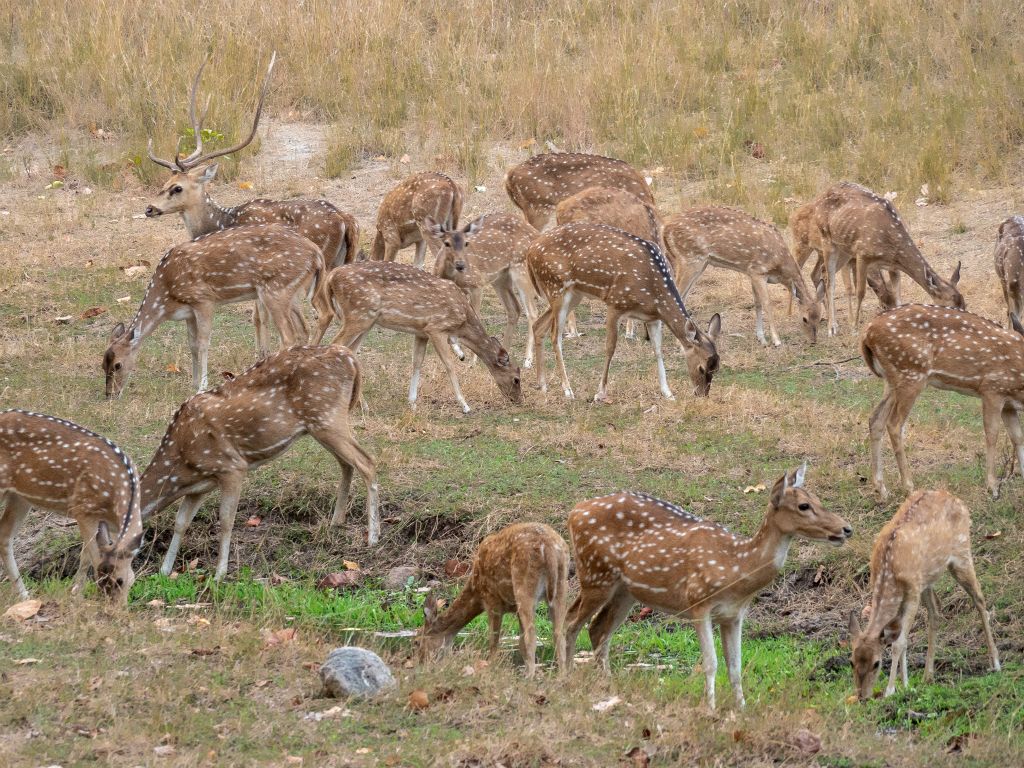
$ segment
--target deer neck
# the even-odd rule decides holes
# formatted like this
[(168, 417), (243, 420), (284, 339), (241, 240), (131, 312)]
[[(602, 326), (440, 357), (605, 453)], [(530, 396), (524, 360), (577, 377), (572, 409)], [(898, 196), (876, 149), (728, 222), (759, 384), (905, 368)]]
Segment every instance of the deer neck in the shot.
[(472, 313), (468, 311), (466, 319), (461, 326), (454, 330), (452, 334), (464, 342), (467, 347), (479, 357), (490, 365), (495, 364), (494, 353), (489, 344), (490, 338), (482, 324), (474, 317)]
[(735, 550), (736, 561), (744, 574), (744, 585), (751, 594), (755, 593), (772, 581), (781, 571), (786, 561), (792, 540), (792, 536), (781, 531), (775, 523), (770, 509), (765, 520), (752, 538), (737, 542)]
[(485, 609), (473, 586), (471, 579), (468, 584), (453, 602), (445, 613), (437, 618), (427, 633), (433, 636), (442, 636), (446, 642), (453, 639), (457, 633)]
[(237, 222), (237, 214), (235, 208), (225, 208), (216, 203), (209, 194), (204, 192), (202, 200), (200, 204), (180, 212), (192, 240), (207, 234), (234, 226)]
[(160, 279), (162, 270), (167, 268), (166, 256), (158, 265), (141, 304), (135, 316), (128, 329), (131, 346), (137, 349), (141, 342), (159, 326), (171, 313), (167, 305), (167, 292)]
[(153, 458), (142, 475), (141, 484), (141, 512), (143, 519), (159, 512), (191, 490), (202, 478), (195, 473), (184, 460), (174, 442), (175, 438), (174, 425), (181, 411), (179, 410), (172, 419), (165, 436)]

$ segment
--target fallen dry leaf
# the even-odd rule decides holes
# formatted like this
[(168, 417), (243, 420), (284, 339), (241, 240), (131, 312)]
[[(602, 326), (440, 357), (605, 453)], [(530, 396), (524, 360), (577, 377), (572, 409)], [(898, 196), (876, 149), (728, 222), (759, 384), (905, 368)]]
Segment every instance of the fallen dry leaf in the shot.
[(427, 693), (420, 689), (410, 692), (408, 699), (408, 704), (411, 709), (418, 711), (423, 710), (429, 707), (429, 699)]
[(245, 525), (248, 527), (258, 527), (262, 524), (262, 519), (258, 516), (251, 516), (246, 520)]
[(80, 315), (80, 319), (88, 319), (102, 315), (108, 311), (105, 307), (94, 306), (87, 309)]
[(130, 279), (134, 279), (147, 273), (147, 267), (140, 265), (134, 265), (124, 268), (124, 275)]
[(476, 671), (475, 667), (471, 665), (466, 665), (462, 670), (462, 676), (467, 677), (475, 675)]
[(359, 564), (353, 561), (349, 560), (342, 560), (343, 567), (347, 570), (361, 570)]
[(592, 706), (592, 710), (598, 712), (605, 712), (610, 710), (622, 702), (621, 698), (617, 696), (613, 696), (610, 698), (596, 703)]
[(86, 268), (90, 268), (94, 266), (94, 260), (92, 259), (88, 259), (84, 264), (85, 269)]
[(297, 631), (294, 627), (290, 627), (277, 630), (264, 629), (262, 633), (264, 641), (264, 647), (272, 647), (292, 642), (295, 639)]
[(146, 604), (150, 607), (162, 607), (166, 606), (166, 602), (162, 599), (158, 598), (154, 598)]
[(171, 363), (166, 366), (166, 371), (170, 373), (181, 373), (180, 367), (175, 363)]
[(159, 745), (153, 748), (154, 754), (158, 757), (170, 757), (176, 755), (176, 750), (173, 745), (165, 744), (163, 745)]
[(29, 599), (15, 604), (9, 607), (4, 614), (4, 618), (12, 618), (19, 621), (23, 621), (33, 617), (38, 613), (42, 605), (42, 601), (35, 599)]
[(528, 149), (533, 146), (537, 144), (537, 140), (532, 137), (518, 145), (520, 149)]
[(253, 189), (253, 183), (246, 181), (239, 181), (238, 184), (238, 188), (242, 190), (249, 190)]
[(847, 696), (845, 700), (848, 705), (857, 704), (860, 698), (856, 694), (852, 694)]
[(25, 658), (19, 659), (14, 663), (17, 665), (29, 665), (39, 663), (42, 659), (31, 657), (27, 657)]
[(321, 578), (317, 584), (318, 588), (323, 589), (342, 589), (358, 585), (362, 581), (363, 572), (358, 570), (347, 570), (349, 571), (336, 572), (328, 574)]
[(128, 296), (124, 296), (116, 299), (116, 302), (120, 304), (126, 304), (130, 302), (132, 297)]
[(984, 539), (990, 540), (998, 538), (1002, 535), (1001, 531), (996, 531), (991, 533), (985, 534)]
[(58, 324), (69, 324), (73, 321), (74, 317), (71, 315), (65, 315), (63, 316), (58, 316), (54, 318), (54, 322)]
[(743, 491), (744, 494), (765, 492), (766, 488), (765, 484), (760, 484), (754, 485), (746, 486)]

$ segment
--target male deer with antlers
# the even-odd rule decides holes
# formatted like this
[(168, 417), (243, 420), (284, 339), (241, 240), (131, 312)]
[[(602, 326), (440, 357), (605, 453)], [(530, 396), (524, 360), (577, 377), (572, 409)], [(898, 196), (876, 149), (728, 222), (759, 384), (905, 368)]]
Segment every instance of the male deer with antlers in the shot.
[(1007, 309), (1008, 320), (1011, 327), (1013, 314), (1020, 318), (1024, 312), (1024, 216), (1016, 215), (1000, 223), (994, 257), (996, 273), (999, 279)]
[(928, 385), (981, 398), (986, 448), (986, 485), (997, 499), (1000, 485), (996, 475), (996, 452), (1000, 419), (1005, 426), (1013, 444), (1020, 470), (1024, 475), (1024, 434), (1018, 417), (1024, 397), (1024, 330), (1015, 314), (1011, 316), (1014, 330), (1008, 330), (989, 320), (962, 310), (924, 305), (906, 305), (877, 316), (865, 328), (861, 337), (861, 353), (869, 369), (885, 382), (883, 398), (870, 416), (871, 472), (875, 489), (884, 501), (888, 496), (881, 464), (881, 446), (884, 432), (888, 432), (896, 458), (902, 483), (907, 492), (914, 490), (904, 446), (904, 428), (913, 404)]
[(171, 248), (158, 263), (139, 309), (128, 327), (121, 323), (114, 327), (103, 361), (106, 397), (119, 396), (135, 366), (141, 342), (166, 320), (184, 320), (187, 326), (192, 358), (193, 385), (200, 390), (208, 386), (207, 361), (214, 309), (219, 305), (257, 299), (267, 308), (285, 347), (308, 340), (308, 330), (298, 304), (299, 296), (312, 295), (317, 303), (317, 287), (324, 269), (323, 257), (317, 246), (294, 230), (278, 224), (257, 224), (226, 229)]
[(842, 545), (853, 533), (844, 519), (824, 509), (818, 497), (803, 487), (807, 465), (784, 475), (772, 487), (766, 519), (752, 539), (732, 534), (718, 524), (698, 518), (675, 505), (641, 493), (623, 492), (582, 502), (569, 513), (568, 523), (580, 584), (580, 594), (569, 610), (566, 634), (567, 658), (572, 659), (578, 634), (586, 621), (595, 655), (604, 670), (608, 672), (610, 640), (636, 601), (694, 622), (702, 652), (706, 703), (714, 709), (717, 663), (712, 623), (720, 625), (724, 655), (737, 705), (744, 706), (741, 676), (741, 637), (743, 620), (753, 599), (780, 574), (794, 537)]
[(140, 508), (140, 485), (137, 471), (131, 459), (113, 442), (74, 423), (51, 416), (20, 410), (0, 411), (0, 500), (7, 503), (0, 515), (0, 552), (7, 575), (23, 599), (29, 598), (14, 557), (14, 535), (32, 507), (71, 517), (77, 522), (83, 542), (74, 590), (80, 590), (91, 568), (101, 590), (111, 598), (125, 604), (135, 578), (132, 561), (141, 544), (143, 532)]
[(659, 384), (664, 398), (675, 399), (668, 385), (661, 349), (662, 321), (682, 344), (695, 396), (706, 396), (720, 363), (715, 341), (721, 330), (720, 315), (713, 315), (705, 333), (693, 322), (674, 283), (669, 266), (657, 245), (614, 227), (584, 222), (563, 225), (544, 233), (531, 244), (526, 255), (531, 277), (538, 292), (548, 297), (549, 307), (535, 322), (534, 331), (538, 378), (542, 391), (547, 391), (542, 342), (546, 333), (550, 333), (556, 361), (561, 374), (564, 396), (574, 397), (565, 367), (562, 351), (562, 338), (567, 316), (585, 297), (597, 298), (607, 306), (605, 364), (595, 402), (607, 401), (608, 371), (617, 345), (619, 319), (625, 317), (647, 322), (657, 361)]
[[(416, 267), (423, 267), (428, 242), (436, 251), (439, 244), (433, 233), (434, 224), (442, 225), (448, 231), (457, 231), (463, 203), (463, 194), (458, 184), (442, 173), (428, 171), (415, 174), (405, 179), (385, 195), (378, 210), (375, 239), (372, 246), (371, 260), (393, 262), (400, 250), (411, 245), (416, 245), (414, 263)], [(439, 253), (434, 273), (440, 269), (442, 257)]]
[(966, 505), (959, 499), (944, 491), (919, 491), (908, 497), (876, 537), (871, 558), (871, 598), (868, 623), (862, 632), (855, 612), (851, 612), (849, 625), (855, 690), (861, 701), (870, 698), (881, 664), (883, 645), (892, 644), (891, 670), (884, 696), (895, 693), (897, 674), (901, 666), (904, 687), (908, 686), (907, 653), (908, 636), (922, 598), (927, 609), (928, 643), (925, 665), (925, 682), (934, 677), (935, 638), (939, 611), (933, 585), (947, 569), (968, 593), (980, 615), (992, 670), (1000, 671), (1000, 663), (983, 595), (974, 569), (970, 538), (971, 517)]
[(709, 265), (725, 268), (747, 275), (752, 285), (756, 317), (755, 334), (761, 344), (768, 345), (764, 332), (764, 321), (766, 316), (773, 346), (782, 345), (775, 327), (767, 285), (771, 282), (783, 284), (796, 296), (801, 308), (801, 329), (811, 344), (815, 343), (821, 318), (820, 303), (824, 296), (825, 285), (819, 281), (816, 292), (810, 291), (798, 266), (777, 228), (740, 210), (723, 207), (702, 207), (685, 210), (665, 220), (663, 235), (668, 255), (674, 266), (677, 282), (686, 286), (681, 293), (685, 303), (692, 289)]
[(482, 541), (474, 556), (469, 578), (464, 588), (445, 613), (438, 615), (436, 598), (430, 592), (424, 604), (424, 625), (418, 637), (418, 658), (421, 665), (443, 648), (450, 646), (458, 632), (477, 616), (486, 611), (489, 628), (489, 654), (492, 659), (498, 650), (504, 613), (517, 613), (521, 628), (519, 644), (527, 678), (533, 677), (536, 665), (536, 641), (535, 614), (537, 602), (542, 598), (547, 602), (557, 666), (562, 672), (567, 668), (564, 626), (568, 591), (569, 552), (563, 538), (552, 527), (539, 523), (517, 523), (491, 534)]
[(353, 470), (359, 472), (366, 484), (367, 543), (377, 544), (380, 530), (375, 462), (357, 442), (350, 426), (349, 413), (359, 399), (361, 374), (358, 362), (348, 348), (334, 347), (293, 347), (270, 356), (216, 388), (193, 396), (178, 409), (141, 481), (144, 516), (150, 517), (180, 498), (173, 536), (160, 570), (165, 576), (172, 571), (182, 537), (208, 493), (220, 490), (219, 523), (220, 527), (219, 556), (214, 579), (221, 580), (227, 572), (231, 536), (242, 485), (248, 472), (280, 456), (296, 439), (309, 434), (335, 457), (342, 471), (330, 524), (341, 525), (345, 520)]

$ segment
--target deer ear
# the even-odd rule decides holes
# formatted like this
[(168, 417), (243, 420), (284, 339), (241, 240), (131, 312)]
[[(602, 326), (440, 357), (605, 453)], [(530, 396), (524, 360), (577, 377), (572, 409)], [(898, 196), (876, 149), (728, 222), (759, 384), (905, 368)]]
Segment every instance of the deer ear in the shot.
[(771, 495), (770, 500), (771, 505), (775, 508), (778, 508), (786, 491), (790, 486), (789, 476), (788, 473), (784, 473), (784, 475), (774, 484)]
[(688, 342), (692, 344), (696, 342), (698, 335), (698, 329), (695, 323), (689, 318), (687, 318), (684, 328), (684, 334)]
[(204, 167), (198, 175), (198, 181), (203, 184), (210, 182), (215, 178), (218, 168), (218, 163), (212, 163), (205, 167)]
[(807, 466), (808, 466), (806, 461), (794, 472), (793, 487), (795, 488), (799, 488), (803, 487)]
[(468, 238), (478, 233), (481, 228), (482, 216), (468, 224), (463, 230), (464, 235)]
[(499, 347), (499, 350), (497, 356), (497, 361), (500, 366), (505, 367), (509, 367), (511, 363), (510, 357), (508, 352), (503, 347)]
[(1023, 336), (1024, 336), (1024, 325), (1022, 325), (1021, 321), (1017, 314), (1010, 312), (1011, 325), (1014, 331)]
[(825, 285), (824, 280), (819, 280), (817, 284), (816, 293), (816, 299), (819, 303), (823, 301), (825, 297), (826, 289)]
[(952, 286), (956, 286), (959, 282), (960, 278), (961, 266), (961, 262), (958, 261), (956, 268), (952, 274), (949, 282)]
[(96, 537), (97, 544), (102, 548), (109, 548), (113, 546), (113, 544), (106, 521), (99, 521)]
[(111, 331), (110, 337), (110, 341), (113, 342), (123, 336), (126, 330), (125, 326), (123, 322), (120, 322), (115, 325)]
[(430, 216), (426, 216), (423, 223), (433, 237), (437, 238), (441, 238), (445, 231), (443, 226), (437, 222)]
[(716, 341), (721, 332), (721, 317), (719, 313), (715, 313), (709, 321), (708, 328), (708, 334), (712, 341)]
[(848, 630), (850, 639), (852, 639), (861, 633), (861, 628), (858, 620), (856, 611), (851, 610), (849, 615)]

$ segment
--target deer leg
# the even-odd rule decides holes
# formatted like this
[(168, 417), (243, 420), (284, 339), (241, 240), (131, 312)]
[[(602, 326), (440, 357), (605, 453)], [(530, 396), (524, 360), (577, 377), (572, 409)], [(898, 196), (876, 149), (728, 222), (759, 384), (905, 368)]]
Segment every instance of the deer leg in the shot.
[(611, 361), (617, 345), (618, 331), (618, 324), (621, 313), (609, 306), (606, 323), (606, 343), (605, 348), (606, 358), (602, 376), (599, 384), (599, 388), (594, 398), (594, 402), (604, 402), (608, 399), (607, 392), (608, 378)]
[(1002, 419), (1013, 445), (1017, 462), (1019, 472), (1024, 476), (1024, 433), (1019, 418), (1019, 412), (1013, 407), (1008, 404), (1003, 407), (1001, 414)]
[(955, 558), (950, 567), (950, 572), (956, 580), (969, 594), (980, 616), (990, 659), (990, 669), (994, 671), (1000, 671), (1001, 667), (998, 651), (991, 628), (989, 614), (983, 594), (974, 569), (973, 559), (968, 552), (966, 557)]
[(535, 616), (537, 597), (536, 584), (527, 585), (519, 583), (513, 583), (513, 592), (516, 602), (516, 610), (520, 625), (520, 633), (519, 644), (521, 655), (525, 665), (525, 674), (527, 678), (531, 678), (535, 675), (536, 661), (536, 637)]
[(193, 383), (199, 392), (208, 388), (208, 355), (213, 319), (213, 306), (203, 304), (192, 308), (195, 320), (196, 347), (198, 358), (198, 364), (199, 382), (196, 381), (196, 352), (193, 356)]
[(579, 331), (574, 310), (571, 310), (568, 314), (564, 329), (562, 336), (567, 339), (579, 338), (583, 336), (582, 332)]
[(6, 499), (6, 509), (0, 517), (0, 549), (2, 553), (4, 569), (9, 579), (14, 585), (21, 599), (28, 599), (29, 594), (22, 578), (14, 557), (14, 536), (30, 509), (30, 504), (19, 496), (9, 492)]
[[(522, 310), (520, 303), (515, 294), (515, 289), (509, 276), (506, 272), (494, 281), (492, 285), (506, 312), (506, 324), (503, 339), (503, 345), (505, 349), (510, 349)], [(474, 291), (476, 302), (473, 309), (479, 313), (480, 304), (479, 300), (480, 292)]]
[(742, 688), (742, 677), (741, 673), (742, 665), (741, 640), (743, 618), (740, 615), (733, 619), (720, 621), (720, 628), (723, 653), (730, 681), (737, 706), (741, 708), (745, 707), (745, 700)]
[(767, 341), (764, 334), (763, 322), (766, 317), (773, 345), (777, 347), (782, 344), (775, 328), (766, 281), (764, 275), (750, 275), (754, 295), (756, 319), (756, 334), (759, 341), (767, 347)]
[(447, 335), (439, 332), (430, 335), (430, 340), (436, 352), (447, 372), (457, 401), (459, 405), (464, 413), (470, 413), (470, 408), (462, 394), (454, 366), (448, 354), (447, 339)]
[(847, 302), (848, 317), (853, 319), (854, 313), (854, 305), (853, 301), (854, 291), (854, 286), (853, 267), (848, 263), (841, 271), (841, 276), (843, 281), (846, 294)]
[(925, 379), (900, 382), (899, 391), (894, 386), (892, 396), (892, 402), (886, 426), (895, 454), (903, 487), (908, 493), (913, 490), (913, 483), (909, 466), (906, 456), (904, 441), (905, 425), (911, 409), (917, 398), (923, 390), (927, 383)]
[(173, 535), (160, 569), (160, 574), (167, 577), (172, 571), (184, 533), (191, 523), (202, 502), (203, 494), (193, 494), (183, 498), (177, 510)]
[(554, 310), (550, 305), (534, 322), (531, 335), (533, 344), (533, 350), (536, 361), (536, 368), (539, 386), (542, 392), (547, 392), (546, 376), (543, 358), (543, 339), (554, 323)]
[(705, 677), (705, 698), (709, 709), (714, 710), (716, 706), (715, 687), (715, 678), (717, 671), (717, 659), (714, 641), (710, 610), (702, 616), (694, 619), (694, 623), (702, 653), (702, 664)]
[(230, 545), (234, 522), (240, 497), (241, 486), (244, 474), (222, 476), (220, 484), (221, 497), (218, 515), (219, 521), (219, 553), (218, 562), (214, 576), (214, 580), (219, 582), (226, 576), (230, 551)]
[(856, 293), (856, 308), (854, 324), (852, 330), (855, 334), (859, 331), (862, 305), (866, 292), (866, 279), (868, 267), (865, 257), (858, 255), (854, 263), (855, 271)]
[(567, 587), (565, 568), (559, 568), (554, 584), (548, 584), (548, 612), (552, 627), (552, 642), (557, 667), (562, 674), (567, 670), (565, 634)]
[(870, 471), (875, 489), (882, 501), (888, 499), (888, 491), (884, 482), (884, 473), (882, 467), (882, 441), (893, 405), (893, 391), (886, 380), (883, 399), (874, 410), (869, 420), (869, 428), (871, 455), (870, 462)]
[(90, 511), (83, 511), (79, 513), (78, 524), (82, 540), (79, 566), (73, 579), (72, 594), (77, 594), (82, 590), (89, 575), (90, 568), (95, 572), (95, 568), (99, 561), (99, 552), (96, 540), (99, 518)]
[(492, 610), (487, 610), (488, 628), (488, 658), (493, 661), (498, 653), (501, 634), (503, 617), (503, 612)]
[(257, 300), (254, 305), (253, 317), (253, 321), (256, 343), (257, 358), (262, 359), (266, 357), (270, 354), (269, 334), (269, 317), (267, 310), (262, 301)]
[[(939, 617), (936, 603), (937, 599), (931, 586), (922, 590), (922, 597), (926, 608), (928, 640), (925, 663), (924, 681), (931, 682), (934, 677), (934, 663), (937, 628)], [(905, 667), (906, 661), (904, 661), (904, 679), (906, 685), (906, 671)]]
[(267, 295), (263, 297), (274, 324), (278, 331), (281, 341), (281, 349), (286, 348), (295, 344), (297, 330), (294, 324), (291, 307), (291, 297), (271, 296)]
[(982, 397), (983, 423), (986, 447), (986, 481), (989, 491), (996, 500), (999, 496), (999, 481), (996, 475), (996, 467), (999, 427), (1001, 415), (1004, 403), (1001, 398), (989, 397)]
[[(684, 305), (687, 300), (690, 292), (695, 286), (705, 271), (709, 263), (709, 259), (706, 257), (700, 260), (696, 269), (691, 269), (689, 264), (685, 264), (688, 271), (688, 278), (685, 287), (681, 294)], [(680, 273), (683, 268), (683, 260), (680, 260)], [(681, 278), (678, 283), (682, 284)]]
[(581, 592), (567, 611), (567, 623), (565, 632), (566, 664), (571, 665), (575, 656), (577, 636), (582, 628), (610, 599), (614, 591), (614, 587), (595, 586), (590, 587), (581, 584)]
[(837, 255), (831, 247), (825, 245), (821, 255), (826, 266), (827, 276), (827, 287), (826, 300), (829, 324), (828, 335), (833, 336), (838, 335), (838, 325), (835, 308), (835, 285), (837, 269)]
[(654, 321), (647, 324), (647, 327), (656, 358), (659, 384), (662, 395), (669, 400), (676, 400), (669, 386), (662, 351), (662, 345), (663, 323), (660, 321)]
[(901, 272), (898, 270), (888, 270), (892, 297), (895, 307), (901, 306)]
[(580, 302), (582, 298), (569, 290), (562, 293), (562, 300), (558, 312), (554, 332), (552, 336), (555, 358), (561, 374), (564, 396), (569, 399), (575, 399), (564, 362), (562, 343), (564, 330), (567, 317)]
[(536, 301), (536, 293), (526, 274), (519, 268), (511, 268), (510, 273), (513, 282), (519, 293), (521, 304), (525, 309), (527, 317), (527, 324), (528, 334), (525, 357), (522, 365), (524, 369), (532, 367), (534, 355), (534, 325), (538, 316)]
[(364, 336), (374, 325), (378, 318), (378, 313), (366, 316), (358, 316), (351, 313), (339, 318), (341, 325), (339, 331), (332, 341), (332, 345), (343, 345), (353, 351), (357, 350)]
[(411, 409), (415, 411), (419, 383), (421, 375), (421, 371), (424, 360), (427, 347), (428, 339), (424, 337), (415, 336), (413, 346), (413, 367), (408, 396), (408, 401)]
[(614, 632), (625, 620), (636, 601), (625, 586), (621, 582), (616, 590), (594, 618), (590, 622), (589, 633), (596, 660), (606, 673), (610, 672), (610, 641)]
[[(920, 595), (908, 595), (900, 608), (900, 631), (892, 646), (891, 655), (892, 659), (888, 683), (884, 693), (885, 697), (891, 696), (895, 691), (897, 675), (902, 657), (906, 654), (909, 633), (914, 621), (919, 605)], [(906, 663), (904, 660), (904, 684), (907, 685)]]
[(351, 477), (353, 468), (361, 475), (367, 488), (366, 515), (368, 528), (367, 541), (370, 546), (378, 543), (380, 531), (379, 510), (379, 487), (376, 481), (376, 469), (374, 460), (355, 439), (347, 420), (347, 414), (338, 414), (331, 424), (310, 431), (311, 436), (335, 457), (342, 471), (342, 475), (331, 520), (331, 525), (341, 525), (345, 521)]

